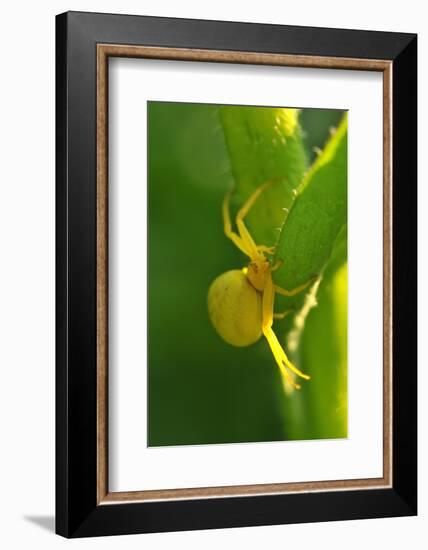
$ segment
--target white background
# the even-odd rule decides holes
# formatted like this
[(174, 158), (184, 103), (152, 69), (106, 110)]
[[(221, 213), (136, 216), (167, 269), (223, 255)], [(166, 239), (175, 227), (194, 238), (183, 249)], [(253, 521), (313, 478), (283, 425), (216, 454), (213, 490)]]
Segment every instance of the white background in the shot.
[[(382, 303), (382, 253), (383, 217), (382, 200), (383, 164), (382, 73), (275, 67), (252, 67), (221, 64), (204, 64), (134, 59), (114, 59), (110, 63), (109, 191), (112, 197), (109, 208), (110, 261), (109, 402), (109, 486), (112, 491), (198, 487), (382, 477)], [(147, 162), (146, 158), (146, 100), (256, 104), (349, 109), (348, 188), (349, 282), (348, 402), (349, 414), (348, 438), (335, 440), (146, 448), (147, 407), (147, 347), (144, 341), (146, 319), (140, 314), (147, 311), (146, 277), (147, 257), (145, 248), (146, 232), (146, 185)], [(317, 460), (307, 460), (316, 453)]]
[[(380, 543), (387, 549), (424, 548), (428, 526), (426, 505), (427, 487), (425, 470), (420, 471), (420, 517), (412, 518), (267, 527), (84, 540), (68, 542), (53, 535), (54, 487), (54, 134), (54, 14), (70, 9), (273, 23), (420, 32), (419, 82), (421, 87), (426, 83), (426, 33), (428, 25), (421, 1), (409, 0), (405, 3), (363, 1), (353, 2), (308, 0), (302, 3), (283, 3), (270, 0), (255, 3), (222, 1), (207, 3), (192, 1), (101, 1), (83, 2), (69, 1), (41, 2), (17, 2), (4, 4), (0, 21), (0, 34), (2, 45), (2, 68), (0, 112), (1, 159), (0, 166), (0, 280), (0, 363), (3, 375), (0, 387), (1, 456), (0, 483), (0, 544), (7, 549), (30, 547), (48, 549), (71, 545), (75, 548), (171, 548), (195, 549), (241, 546), (247, 548), (273, 547), (278, 545), (302, 548), (359, 549), (364, 545), (370, 548)], [(419, 382), (420, 424), (420, 465), (426, 458), (426, 441), (421, 436), (426, 427), (427, 408), (422, 397), (426, 392), (426, 377), (421, 367)], [(423, 161), (424, 134), (427, 122), (425, 105), (420, 101), (419, 179), (422, 183), (427, 175)], [(427, 303), (425, 293), (420, 289), (420, 365), (426, 362), (423, 334)], [(419, 212), (427, 212), (426, 194), (420, 184)], [(420, 282), (426, 275), (425, 257), (420, 256)], [(424, 234), (419, 242), (420, 253), (426, 247)], [(420, 214), (420, 230), (424, 229), (422, 219)]]

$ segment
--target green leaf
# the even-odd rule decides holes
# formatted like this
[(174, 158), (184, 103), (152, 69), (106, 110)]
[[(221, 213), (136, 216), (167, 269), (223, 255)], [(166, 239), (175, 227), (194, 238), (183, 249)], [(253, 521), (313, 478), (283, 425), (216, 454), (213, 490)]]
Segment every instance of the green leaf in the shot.
[(294, 309), (295, 314), (275, 323), (275, 330), (285, 345), (286, 351), (297, 366), (312, 377), (299, 392), (291, 392), (288, 385), (283, 386), (288, 399), (279, 398), (287, 439), (301, 439), (346, 437), (347, 423), (347, 343), (346, 339), (347, 321), (347, 120), (346, 115), (310, 169), (307, 171), (306, 155), (298, 119), (299, 111), (290, 109), (266, 109), (242, 107), (219, 109), (235, 183), (233, 205), (236, 211), (256, 188), (269, 179), (275, 183), (262, 194), (246, 219), (247, 226), (258, 244), (276, 245), (275, 261), (280, 258), (284, 263), (273, 275), (276, 283), (285, 288), (292, 289), (306, 282), (316, 275), (323, 275), (311, 288), (293, 297), (276, 296), (276, 311)]
[(339, 127), (304, 178), (299, 188), (297, 197), (283, 225), (277, 245), (276, 258), (283, 261), (282, 267), (274, 273), (275, 282), (285, 288), (292, 289), (307, 281), (312, 277), (321, 274), (331, 255), (335, 241), (347, 221), (347, 119), (346, 114)]
[(287, 214), (286, 209), (290, 209), (295, 197), (295, 191), (300, 183), (307, 168), (307, 162), (305, 150), (302, 140), (302, 133), (298, 122), (299, 110), (295, 109), (234, 106), (220, 107), (220, 118), (230, 159), (235, 185), (232, 201), (232, 207), (236, 211), (245, 201), (253, 191), (268, 180), (276, 182), (262, 194), (246, 218), (246, 224), (257, 243), (269, 246), (275, 245), (279, 233)]
[(346, 254), (346, 238), (339, 245), (327, 266), (320, 286), (317, 293), (317, 306), (310, 310), (299, 338), (299, 345), (293, 358), (302, 370), (310, 375), (311, 379), (300, 392), (294, 392), (284, 403), (284, 411), (287, 418), (287, 436), (291, 439), (330, 439), (347, 437), (347, 262), (342, 260)]

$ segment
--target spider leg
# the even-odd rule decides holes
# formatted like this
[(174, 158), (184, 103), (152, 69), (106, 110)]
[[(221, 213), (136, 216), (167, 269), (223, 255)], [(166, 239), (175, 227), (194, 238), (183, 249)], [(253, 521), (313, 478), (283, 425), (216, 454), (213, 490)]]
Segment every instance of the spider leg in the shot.
[(257, 255), (258, 252), (262, 252), (264, 251), (269, 252), (269, 247), (259, 246), (256, 245), (247, 228), (244, 222), (244, 219), (263, 191), (272, 184), (272, 181), (268, 181), (262, 185), (257, 188), (250, 196), (238, 212), (236, 218), (236, 224), (238, 228), (239, 233), (245, 245), (248, 249), (252, 251), (253, 257)]
[(231, 192), (228, 192), (225, 197), (223, 201), (222, 209), (225, 235), (245, 254), (251, 258), (252, 254), (240, 235), (239, 235), (232, 230), (232, 226), (230, 216), (229, 205)]
[(269, 187), (273, 182), (270, 180), (263, 184), (258, 187), (250, 196), (244, 204), (240, 209), (237, 215), (237, 219), (244, 219), (247, 214), (263, 191)]
[(271, 247), (263, 245), (257, 245), (257, 249), (261, 252), (266, 253), (272, 255), (275, 253), (275, 247)]
[(280, 268), (282, 265), (284, 260), (280, 259), (278, 260), (277, 260), (275, 264), (271, 267), (271, 272), (273, 272)]
[(277, 364), (285, 378), (295, 389), (300, 389), (300, 385), (294, 382), (289, 370), (302, 378), (308, 380), (310, 377), (299, 370), (291, 363), (272, 329), (274, 315), (273, 310), (275, 289), (271, 277), (268, 277), (265, 288), (263, 292), (262, 311), (262, 330), (268, 342)]
[(276, 319), (283, 319), (288, 315), (292, 313), (293, 313), (294, 310), (290, 309), (283, 312), (275, 313), (273, 313), (273, 318)]
[(313, 283), (315, 279), (311, 278), (310, 280), (303, 284), (291, 290), (287, 290), (277, 285), (274, 285), (274, 291), (281, 295), (290, 297), (296, 295), (307, 287), (312, 283)]

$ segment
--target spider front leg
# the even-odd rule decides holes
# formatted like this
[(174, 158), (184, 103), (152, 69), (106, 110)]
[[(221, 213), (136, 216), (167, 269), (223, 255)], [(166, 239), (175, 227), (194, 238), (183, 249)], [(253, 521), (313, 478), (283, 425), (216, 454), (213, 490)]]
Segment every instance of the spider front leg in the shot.
[(237, 247), (248, 256), (253, 259), (261, 253), (274, 254), (274, 247), (270, 247), (263, 245), (256, 245), (244, 222), (245, 217), (260, 195), (272, 182), (268, 181), (253, 192), (238, 212), (236, 219), (236, 225), (238, 229), (238, 233), (233, 231), (232, 226), (229, 207), (231, 192), (228, 192), (224, 198), (222, 212), (223, 210), (224, 229), (225, 235), (232, 240)]
[(271, 255), (275, 254), (275, 247), (271, 247), (263, 245), (257, 245), (257, 248), (259, 252), (266, 253)]
[(229, 205), (231, 192), (229, 191), (226, 195), (223, 201), (222, 209), (225, 235), (245, 254), (251, 258), (251, 252), (243, 241), (241, 236), (237, 234), (233, 231), (230, 216), (230, 210)]
[(274, 298), (275, 292), (273, 282), (271, 276), (268, 276), (263, 293), (262, 308), (262, 331), (268, 342), (277, 364), (281, 372), (289, 383), (296, 389), (300, 389), (301, 386), (294, 381), (292, 376), (289, 371), (291, 371), (300, 377), (307, 380), (311, 378), (299, 370), (291, 363), (272, 329), (274, 314)]
[(271, 248), (263, 245), (259, 246), (256, 245), (247, 228), (244, 222), (244, 219), (259, 197), (264, 190), (269, 187), (273, 182), (268, 181), (257, 188), (250, 196), (238, 212), (236, 218), (236, 224), (241, 237), (253, 254), (253, 259), (257, 254), (259, 252), (263, 252), (265, 251), (270, 253)]

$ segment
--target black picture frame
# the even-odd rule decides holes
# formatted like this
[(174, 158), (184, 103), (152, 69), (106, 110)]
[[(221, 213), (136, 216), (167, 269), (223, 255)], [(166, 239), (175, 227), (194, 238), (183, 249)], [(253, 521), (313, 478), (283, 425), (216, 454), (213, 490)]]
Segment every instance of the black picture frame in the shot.
[[(89, 13), (69, 12), (56, 16), (56, 378), (56, 533), (66, 537), (76, 537), (355, 519), (415, 515), (417, 511), (417, 149), (417, 35), (410, 34), (255, 24)], [(216, 498), (99, 504), (97, 497), (97, 308), (96, 291), (97, 257), (96, 253), (97, 93), (97, 44), (144, 45), (154, 47), (195, 49), (391, 61), (392, 65), (392, 265), (392, 453), (393, 475), (391, 488), (344, 490)]]

